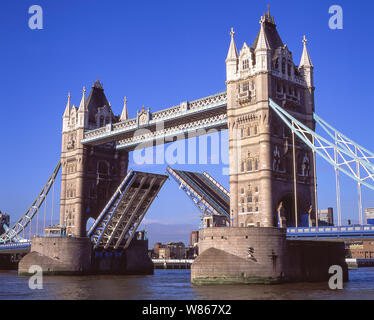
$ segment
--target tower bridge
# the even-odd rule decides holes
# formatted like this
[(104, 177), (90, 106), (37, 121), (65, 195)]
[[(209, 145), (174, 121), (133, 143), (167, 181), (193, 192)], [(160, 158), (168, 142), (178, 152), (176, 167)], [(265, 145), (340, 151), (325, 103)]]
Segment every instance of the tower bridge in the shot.
[[(230, 43), (226, 61), (226, 91), (193, 101), (186, 101), (168, 109), (153, 112), (143, 107), (133, 119), (129, 117), (126, 97), (121, 115), (115, 116), (105, 95), (103, 86), (99, 79), (93, 85), (88, 98), (84, 88), (79, 107), (72, 105), (70, 93), (63, 116), (61, 160), (40, 194), (23, 217), (0, 237), (0, 243), (5, 251), (23, 241), (26, 227), (39, 220), (38, 215), (61, 167), (60, 228), (62, 234), (32, 238), (31, 251), (20, 263), (20, 273), (26, 273), (31, 264), (40, 264), (51, 273), (118, 272), (149, 272), (151, 263), (146, 254), (147, 242), (136, 231), (167, 177), (162, 175), (129, 170), (129, 153), (136, 148), (145, 148), (158, 143), (167, 143), (181, 137), (186, 138), (209, 133), (209, 129), (228, 130), (230, 170), (229, 180), (230, 190), (225, 190), (212, 176), (167, 168), (169, 173), (204, 213), (223, 218), (225, 226), (213, 228), (201, 228), (199, 236), (200, 255), (191, 267), (192, 281), (197, 284), (216, 282), (238, 283), (296, 281), (320, 281), (328, 278), (328, 267), (336, 263), (346, 269), (344, 261), (344, 247), (341, 243), (321, 241), (315, 242), (289, 239), (302, 234), (325, 234), (329, 231), (318, 226), (318, 214), (316, 156), (320, 156), (331, 164), (336, 174), (338, 209), (338, 228), (333, 230), (336, 237), (343, 233), (372, 234), (371, 226), (364, 226), (359, 230), (344, 229), (341, 225), (339, 173), (345, 174), (358, 183), (360, 221), (362, 226), (361, 186), (374, 189), (374, 154), (352, 141), (315, 114), (313, 65), (307, 47), (307, 39), (303, 38), (303, 50), (299, 65), (295, 64), (293, 54), (278, 34), (275, 20), (268, 11), (260, 19), (260, 28), (252, 45), (244, 43), (239, 52), (236, 46), (233, 28), (230, 34)], [(300, 228), (301, 214), (309, 214), (309, 227)], [(316, 133), (317, 123), (323, 128), (327, 138)], [(95, 222), (87, 233), (87, 221), (92, 218)], [(25, 242), (21, 246), (31, 245)]]

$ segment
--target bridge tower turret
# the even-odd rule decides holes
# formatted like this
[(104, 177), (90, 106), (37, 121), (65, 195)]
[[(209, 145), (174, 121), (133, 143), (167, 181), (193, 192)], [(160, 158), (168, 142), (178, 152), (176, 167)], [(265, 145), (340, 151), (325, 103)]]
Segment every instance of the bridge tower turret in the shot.
[[(230, 170), (230, 203), (231, 225), (235, 227), (245, 227), (249, 226), (268, 227), (278, 226), (278, 208), (282, 204), (281, 208), (285, 210), (287, 225), (291, 226), (300, 223), (300, 214), (309, 212), (311, 207), (315, 213), (313, 154), (306, 146), (296, 139), (295, 155), (296, 177), (294, 177), (293, 162), (293, 142), (291, 132), (269, 108), (269, 97), (291, 112), (297, 118), (314, 129), (313, 111), (314, 107), (313, 68), (304, 37), (304, 48), (299, 68), (293, 62), (292, 53), (280, 38), (274, 20), (269, 11), (260, 19), (260, 29), (252, 46), (244, 44), (237, 58), (237, 69), (234, 68), (234, 41), (232, 32), (228, 57), (226, 61), (227, 75), (227, 107), (229, 138)], [(295, 188), (297, 197), (295, 206)]]
[(82, 97), (78, 110), (75, 106), (71, 107), (70, 93), (63, 117), (62, 144), (61, 160), (62, 164), (61, 185), (60, 220), (60, 226), (66, 226), (67, 235), (73, 235), (77, 237), (86, 237), (86, 225), (89, 218), (96, 218), (103, 208), (127, 172), (128, 162), (128, 153), (124, 151), (118, 152), (113, 143), (92, 147), (85, 146), (80, 143), (86, 131), (106, 126), (111, 126), (113, 122), (117, 122), (120, 118), (113, 115), (110, 105), (106, 98), (102, 84), (97, 80), (93, 85), (88, 98), (85, 97), (85, 89), (83, 89)]

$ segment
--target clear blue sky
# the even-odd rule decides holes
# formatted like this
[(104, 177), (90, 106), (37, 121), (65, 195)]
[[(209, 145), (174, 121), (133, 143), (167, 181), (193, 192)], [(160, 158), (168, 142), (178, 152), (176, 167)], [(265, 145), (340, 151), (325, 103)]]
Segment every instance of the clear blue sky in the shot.
[[(316, 107), (317, 113), (352, 138), (373, 151), (373, 78), (374, 70), (373, 55), (374, 49), (371, 18), (374, 8), (373, 1), (233, 1), (100, 1), (96, 0), (32, 1), (18, 1), (2, 0), (0, 15), (0, 62), (1, 117), (0, 188), (0, 209), (11, 213), (13, 221), (25, 211), (45, 183), (60, 156), (62, 118), (68, 91), (72, 93), (72, 102), (78, 106), (83, 85), (89, 88), (99, 74), (109, 100), (115, 113), (121, 113), (123, 97), (127, 95), (130, 116), (134, 116), (143, 104), (154, 111), (225, 90), (225, 59), (229, 44), (230, 26), (235, 28), (237, 45), (240, 50), (244, 41), (252, 45), (259, 28), (259, 19), (269, 2), (283, 40), (293, 52), (295, 63), (299, 64), (302, 48), (302, 36), (306, 33), (311, 58), (315, 67)], [(199, 223), (198, 215), (194, 206), (173, 182), (169, 181), (147, 215), (149, 219), (172, 223)], [(335, 206), (335, 184), (333, 170), (321, 160), (318, 167), (320, 207)], [(342, 178), (343, 216), (356, 218), (356, 185)], [(44, 8), (44, 29), (37, 31), (28, 29), (28, 8), (35, 3)], [(340, 4), (344, 11), (344, 30), (329, 30), (329, 5)], [(191, 170), (208, 171), (227, 187), (229, 179), (221, 175), (221, 165), (184, 167)], [(373, 192), (364, 191), (364, 206), (374, 206)], [(143, 168), (151, 171), (164, 172), (164, 166)]]

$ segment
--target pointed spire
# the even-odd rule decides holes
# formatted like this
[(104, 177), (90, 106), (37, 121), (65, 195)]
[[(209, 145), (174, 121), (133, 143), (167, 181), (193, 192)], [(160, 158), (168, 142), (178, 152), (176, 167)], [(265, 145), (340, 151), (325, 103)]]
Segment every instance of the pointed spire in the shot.
[(307, 44), (307, 40), (305, 36), (305, 34), (302, 41), (303, 43), (303, 51), (300, 63), (300, 67), (304, 66), (307, 67), (313, 67), (313, 65), (307, 49), (306, 42)]
[(79, 107), (79, 112), (83, 112), (86, 111), (86, 101), (85, 94), (86, 90), (84, 86), (82, 92), (82, 97)]
[(259, 50), (269, 50), (271, 49), (265, 30), (265, 22), (266, 20), (265, 15), (261, 17), (260, 23), (261, 27), (260, 32), (258, 38), (257, 45), (255, 49), (256, 51)]
[(71, 101), (70, 102), (71, 98), (70, 91), (68, 94), (68, 99), (67, 103), (63, 116), (64, 118), (68, 118), (70, 117)]
[(238, 52), (235, 44), (234, 37), (235, 33), (233, 28), (231, 28), (231, 33), (230, 31), (231, 39), (229, 50), (228, 53), (226, 60), (226, 62), (231, 60), (235, 60), (235, 62), (238, 58)]
[(120, 119), (120, 121), (124, 121), (129, 119), (129, 116), (127, 108), (127, 97), (125, 97), (124, 100), (124, 105), (122, 113)]

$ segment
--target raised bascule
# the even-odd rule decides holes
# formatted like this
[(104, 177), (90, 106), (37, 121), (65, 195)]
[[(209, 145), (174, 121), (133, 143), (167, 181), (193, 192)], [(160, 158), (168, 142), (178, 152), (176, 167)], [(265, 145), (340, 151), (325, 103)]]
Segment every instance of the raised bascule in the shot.
[[(344, 258), (344, 243), (292, 239), (301, 234), (319, 234), (317, 193), (316, 154), (334, 166), (339, 191), (338, 172), (346, 174), (358, 183), (361, 211), (361, 185), (374, 190), (374, 155), (339, 132), (315, 114), (313, 67), (304, 36), (300, 65), (295, 65), (292, 53), (279, 36), (274, 20), (269, 11), (260, 19), (260, 29), (251, 47), (244, 43), (239, 53), (235, 43), (233, 29), (226, 62), (226, 91), (194, 101), (185, 101), (170, 108), (155, 112), (143, 107), (133, 119), (129, 117), (126, 98), (121, 116), (114, 116), (99, 79), (93, 84), (88, 99), (84, 88), (79, 108), (72, 106), (70, 93), (63, 117), (62, 144), (61, 158), (54, 172), (41, 192), (26, 214), (0, 237), (0, 251), (7, 252), (28, 246), (30, 252), (19, 262), (19, 274), (27, 273), (31, 265), (41, 265), (45, 273), (60, 274), (83, 273), (152, 273), (153, 267), (147, 253), (148, 244), (143, 233), (137, 230), (148, 209), (167, 179), (166, 175), (129, 170), (129, 153), (134, 150), (171, 142), (177, 139), (209, 133), (209, 129), (228, 130), (230, 170), (228, 191), (206, 172), (202, 174), (167, 168), (167, 174), (174, 179), (202, 213), (203, 225), (199, 233), (199, 256), (191, 266), (191, 281), (195, 284), (224, 283), (275, 283), (287, 281), (323, 281), (329, 278), (328, 270), (331, 265), (341, 265), (347, 279), (347, 270)], [(23, 238), (25, 229), (37, 215), (61, 168), (60, 226), (47, 228), (48, 236), (34, 237), (31, 242)], [(363, 226), (361, 213), (360, 232), (374, 235), (374, 227)], [(316, 124), (320, 124), (330, 139), (323, 138), (315, 132)], [(344, 233), (339, 204), (337, 233)], [(302, 226), (302, 218), (308, 216), (308, 227)], [(87, 221), (94, 218), (94, 223), (87, 232)]]

